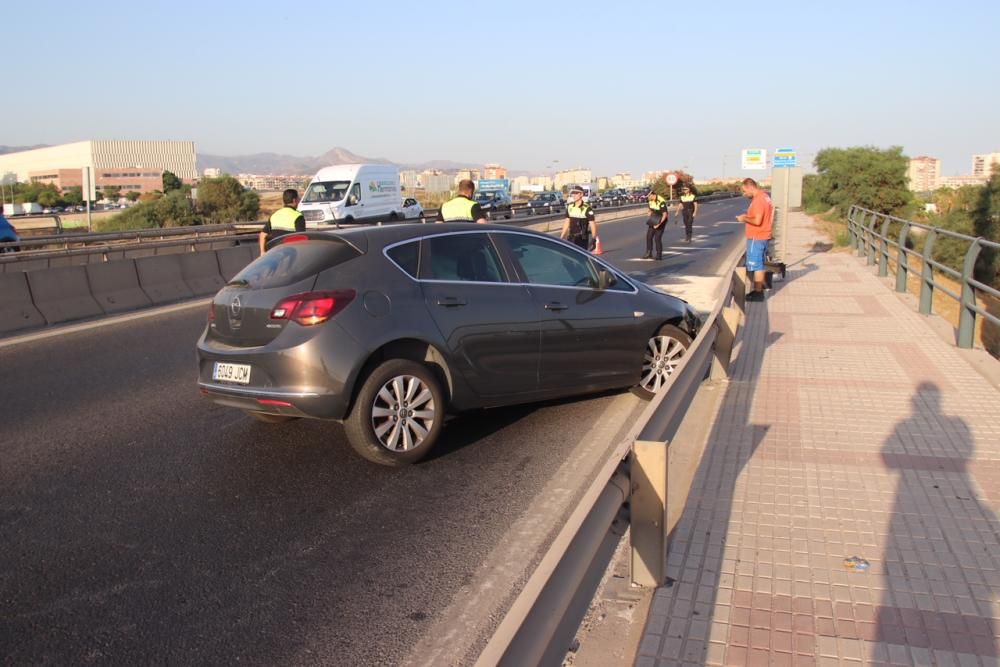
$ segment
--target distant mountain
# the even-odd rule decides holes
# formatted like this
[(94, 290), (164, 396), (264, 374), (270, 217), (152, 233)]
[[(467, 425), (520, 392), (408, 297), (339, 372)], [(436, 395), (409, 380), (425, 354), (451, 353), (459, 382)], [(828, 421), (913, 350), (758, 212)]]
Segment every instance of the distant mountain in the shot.
[(11, 153), (13, 153), (47, 147), (50, 145), (44, 144), (37, 144), (39, 145), (23, 146), (12, 146), (0, 145), (0, 155)]
[(340, 147), (336, 147), (318, 156), (312, 157), (304, 157), (273, 153), (261, 153), (239, 156), (223, 156), (198, 153), (197, 164), (199, 171), (209, 168), (217, 168), (234, 176), (240, 173), (267, 174), (311, 174), (325, 166), (358, 163), (369, 163), (395, 165), (402, 169), (454, 171), (461, 169), (475, 168), (480, 169), (483, 165), (446, 160), (433, 160), (416, 164), (403, 164), (394, 162), (382, 157), (374, 158), (358, 155), (347, 149)]
[(197, 164), (199, 171), (209, 168), (220, 168), (223, 172), (235, 175), (242, 173), (265, 174), (312, 174), (322, 167), (341, 164), (364, 163), (393, 164), (384, 158), (372, 158), (358, 155), (344, 148), (336, 147), (320, 155), (303, 157), (273, 153), (261, 153), (239, 156), (222, 156), (198, 153)]

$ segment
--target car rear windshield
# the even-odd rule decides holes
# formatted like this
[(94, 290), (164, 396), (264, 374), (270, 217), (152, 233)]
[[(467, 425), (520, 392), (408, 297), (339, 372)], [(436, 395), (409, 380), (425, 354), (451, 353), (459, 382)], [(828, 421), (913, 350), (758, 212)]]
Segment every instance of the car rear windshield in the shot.
[(229, 285), (240, 285), (253, 289), (266, 289), (293, 284), (357, 257), (362, 253), (343, 241), (333, 240), (315, 240), (279, 245), (258, 258), (247, 266), (230, 281)]
[(313, 203), (334, 202), (342, 200), (351, 184), (351, 181), (328, 181), (324, 182), (314, 182), (309, 185), (302, 199), (302, 203)]

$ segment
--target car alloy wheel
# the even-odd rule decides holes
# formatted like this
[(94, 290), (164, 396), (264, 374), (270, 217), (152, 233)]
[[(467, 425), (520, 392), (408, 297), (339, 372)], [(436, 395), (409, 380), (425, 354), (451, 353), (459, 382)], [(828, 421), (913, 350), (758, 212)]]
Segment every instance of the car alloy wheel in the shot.
[(382, 446), (391, 451), (402, 452), (412, 450), (420, 446), (429, 434), (429, 430), (437, 417), (433, 395), (427, 386), (417, 377), (410, 375), (395, 376), (385, 383), (376, 394), (371, 410), (371, 426), (376, 437)]
[(675, 371), (691, 343), (691, 337), (674, 325), (664, 325), (658, 331), (647, 343), (644, 353), (640, 382), (634, 391), (640, 396), (647, 399), (652, 398), (666, 382)]
[(415, 462), (426, 456), (436, 441), (443, 423), (445, 407), (440, 383), (429, 366), (405, 359), (393, 359), (380, 364), (366, 379), (345, 424), (348, 439), (357, 452), (373, 462), (392, 466)]

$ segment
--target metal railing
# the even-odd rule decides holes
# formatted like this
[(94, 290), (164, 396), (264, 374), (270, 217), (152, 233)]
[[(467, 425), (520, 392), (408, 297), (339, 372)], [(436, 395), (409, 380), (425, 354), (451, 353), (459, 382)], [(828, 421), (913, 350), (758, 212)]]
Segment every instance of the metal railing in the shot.
[(650, 403), (628, 435), (617, 446), (550, 547), (476, 661), (476, 665), (560, 665), (619, 541), (627, 528), (631, 529), (633, 582), (647, 587), (665, 584), (668, 537), (668, 508), (685, 501), (682, 491), (667, 489), (667, 464), (670, 441), (705, 376), (715, 379), (728, 376), (731, 355), (745, 311), (746, 275), (737, 267), (744, 254), (742, 247), (728, 257), (726, 277), (713, 309), (674, 373)]
[[(848, 227), (849, 241), (859, 257), (866, 257), (868, 265), (878, 264), (878, 276), (887, 277), (890, 263), (894, 259), (896, 267), (896, 292), (906, 292), (911, 269), (910, 257), (919, 257), (921, 262), (920, 275), (919, 310), (922, 314), (932, 314), (935, 291), (940, 291), (958, 302), (960, 310), (958, 333), (958, 347), (973, 348), (977, 316), (982, 316), (994, 324), (1000, 325), (1000, 319), (977, 303), (977, 291), (1000, 298), (1000, 291), (976, 279), (973, 271), (983, 247), (1000, 251), (1000, 243), (876, 212), (853, 204), (848, 212)], [(941, 237), (955, 239), (969, 243), (960, 272), (934, 259), (933, 254), (936, 241)], [(926, 233), (923, 248), (919, 252), (906, 246), (914, 228)], [(937, 278), (942, 272), (960, 282), (960, 293), (955, 292)], [(895, 238), (890, 237), (890, 228), (900, 226)], [(896, 248), (895, 257), (891, 257), (890, 248)]]

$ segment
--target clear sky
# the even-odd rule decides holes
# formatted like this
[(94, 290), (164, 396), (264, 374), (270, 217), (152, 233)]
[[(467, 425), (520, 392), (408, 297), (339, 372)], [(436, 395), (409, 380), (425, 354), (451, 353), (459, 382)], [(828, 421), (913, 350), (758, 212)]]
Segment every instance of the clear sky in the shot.
[(698, 178), (737, 174), (740, 148), (795, 148), (807, 162), (822, 147), (901, 145), (907, 154), (940, 157), (943, 175), (970, 172), (972, 153), (1000, 151), (1000, 3), (995, 0), (936, 2), (841, 1), (703, 2), (406, 2), (366, 0), (291, 3), (134, 0), (102, 3), (58, 2), (7, 3), (2, 11), (3, 111), (0, 115), (0, 144), (22, 145), (108, 138), (194, 140), (198, 152), (227, 155), (272, 152), (307, 156), (340, 146), (366, 156), (416, 163), (434, 159), (501, 163), (512, 169), (540, 171), (586, 165), (597, 175), (685, 167)]

